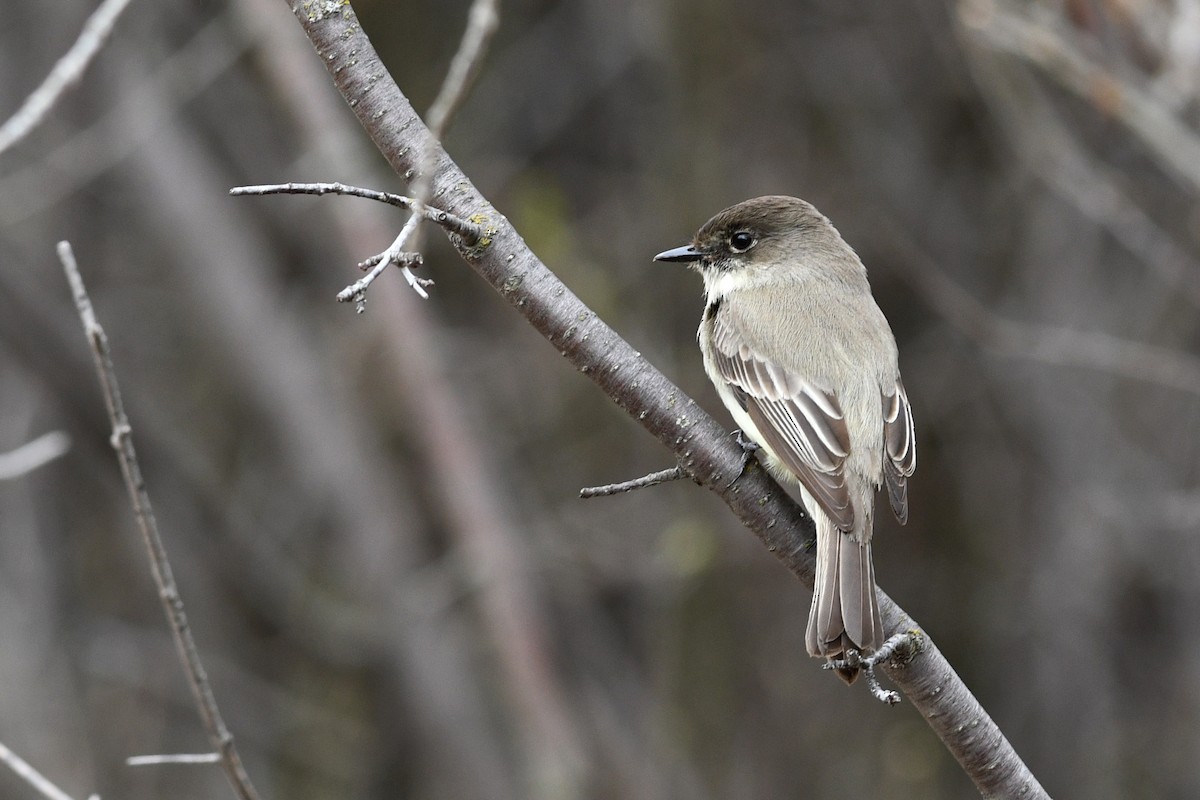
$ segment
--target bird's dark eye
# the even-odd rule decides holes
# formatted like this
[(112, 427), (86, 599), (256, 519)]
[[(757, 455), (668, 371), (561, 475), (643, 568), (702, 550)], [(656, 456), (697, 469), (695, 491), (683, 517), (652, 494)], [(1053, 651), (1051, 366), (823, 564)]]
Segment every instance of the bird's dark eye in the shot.
[(756, 242), (754, 235), (748, 231), (742, 230), (734, 233), (730, 236), (729, 243), (731, 250), (736, 253), (743, 253), (753, 247)]

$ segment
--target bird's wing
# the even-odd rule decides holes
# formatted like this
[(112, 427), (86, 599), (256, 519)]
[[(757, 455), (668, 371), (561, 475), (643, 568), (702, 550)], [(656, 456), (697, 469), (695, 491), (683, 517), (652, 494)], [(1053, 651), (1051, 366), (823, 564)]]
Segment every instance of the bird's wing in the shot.
[(731, 387), (764, 441), (759, 441), (796, 476), (839, 529), (853, 530), (854, 513), (842, 468), (850, 448), (849, 433), (837, 396), (762, 356), (724, 315), (716, 314), (713, 319), (713, 361), (721, 376)]
[(898, 377), (893, 391), (883, 396), (885, 453), (884, 472), (890, 503), (896, 518), (904, 525), (907, 521), (908, 515), (907, 492), (907, 480), (914, 472), (916, 465), (916, 445), (914, 425), (910, 405), (903, 385)]

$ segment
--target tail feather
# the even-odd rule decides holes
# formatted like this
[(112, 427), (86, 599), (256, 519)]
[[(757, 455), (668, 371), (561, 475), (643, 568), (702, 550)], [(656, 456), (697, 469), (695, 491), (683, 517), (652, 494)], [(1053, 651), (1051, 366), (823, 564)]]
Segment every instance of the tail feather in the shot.
[[(874, 652), (883, 642), (882, 624), (876, 595), (870, 543), (859, 543), (835, 526), (824, 513), (814, 514), (817, 528), (816, 576), (813, 599), (806, 636), (806, 646), (811, 656), (833, 659), (840, 657), (849, 649), (856, 649), (863, 653)], [(838, 669), (840, 676), (849, 683), (857, 677), (858, 669)]]

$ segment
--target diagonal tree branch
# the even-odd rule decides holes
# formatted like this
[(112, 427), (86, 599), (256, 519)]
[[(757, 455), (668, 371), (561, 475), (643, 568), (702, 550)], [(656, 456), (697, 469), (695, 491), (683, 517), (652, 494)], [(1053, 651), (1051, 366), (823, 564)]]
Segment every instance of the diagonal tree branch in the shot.
[[(504, 217), (497, 212), (443, 150), (385, 69), (348, 4), (288, 1), (341, 94), (396, 173), (409, 179), (429, 164), (430, 204), (485, 227), (484, 237), (472, 247), (456, 241), (460, 255), (568, 359), (672, 452), (694, 480), (719, 495), (736, 515), (808, 588), (813, 582), (812, 523), (794, 501), (753, 462), (743, 472), (743, 451), (722, 427), (593, 313), (538, 259)], [(880, 603), (888, 635), (911, 630), (920, 636), (920, 649), (906, 665), (886, 667), (889, 676), (920, 712), (985, 796), (1035, 798), (1048, 796), (927, 635), (882, 591)]]
[[(67, 794), (38, 771), (27, 762), (0, 742), (0, 763), (5, 765), (40, 794), (47, 800), (72, 800), (71, 796)], [(88, 800), (97, 800), (97, 795), (91, 795)]]

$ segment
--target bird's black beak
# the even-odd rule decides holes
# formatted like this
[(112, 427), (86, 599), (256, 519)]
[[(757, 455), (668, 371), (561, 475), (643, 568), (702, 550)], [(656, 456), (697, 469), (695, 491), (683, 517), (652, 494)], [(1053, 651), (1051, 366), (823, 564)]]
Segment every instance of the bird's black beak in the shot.
[(700, 260), (704, 254), (691, 245), (686, 245), (662, 252), (654, 256), (654, 261), (679, 262), (692, 262)]

